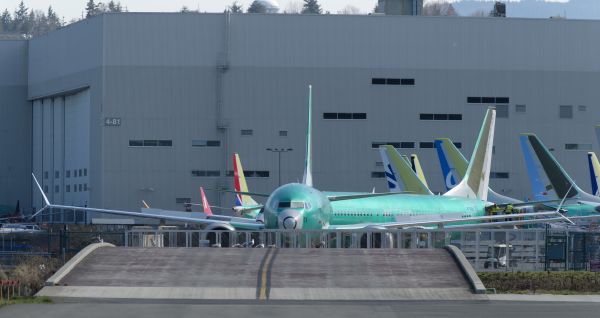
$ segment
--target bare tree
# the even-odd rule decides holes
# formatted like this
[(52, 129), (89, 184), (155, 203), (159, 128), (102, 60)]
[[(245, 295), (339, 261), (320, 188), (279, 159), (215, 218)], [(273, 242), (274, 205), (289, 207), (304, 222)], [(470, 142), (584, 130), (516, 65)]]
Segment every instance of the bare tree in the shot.
[(440, 1), (436, 2), (430, 2), (424, 5), (423, 10), (423, 15), (428, 16), (456, 16), (458, 15), (452, 4), (445, 1)]
[(303, 6), (303, 4), (299, 1), (290, 1), (287, 5), (285, 11), (284, 9), (284, 13), (293, 14), (297, 14), (301, 13)]
[(361, 13), (360, 9), (356, 7), (351, 5), (346, 5), (342, 10), (338, 11), (338, 14), (355, 15), (361, 14)]
[(488, 12), (482, 9), (480, 9), (470, 14), (471, 17), (486, 17), (488, 16)]
[(243, 13), (243, 6), (241, 5), (236, 1), (234, 1), (231, 5), (227, 7), (226, 11), (228, 11), (232, 13)]

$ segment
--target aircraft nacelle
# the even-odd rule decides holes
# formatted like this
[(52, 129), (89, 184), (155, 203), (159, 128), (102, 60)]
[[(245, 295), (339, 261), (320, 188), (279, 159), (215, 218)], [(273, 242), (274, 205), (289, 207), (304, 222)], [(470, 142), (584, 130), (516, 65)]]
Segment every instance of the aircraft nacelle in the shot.
[(325, 195), (319, 191), (309, 186), (302, 184), (294, 183), (284, 185), (275, 190), (269, 197), (264, 208), (264, 220), (266, 229), (285, 229), (289, 230), (312, 229), (322, 229), (328, 226), (331, 213), (331, 204)]

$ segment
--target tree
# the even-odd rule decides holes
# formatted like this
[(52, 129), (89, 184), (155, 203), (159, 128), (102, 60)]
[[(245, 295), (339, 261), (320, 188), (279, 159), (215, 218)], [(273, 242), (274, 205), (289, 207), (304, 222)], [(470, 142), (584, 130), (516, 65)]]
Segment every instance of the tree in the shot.
[(189, 13), (190, 11), (187, 6), (183, 6), (180, 11), (180, 12), (185, 13)]
[(285, 11), (284, 9), (284, 13), (293, 14), (297, 14), (301, 13), (303, 6), (301, 2), (297, 1), (289, 1), (287, 5)]
[(242, 5), (238, 4), (237, 0), (236, 2), (235, 0), (231, 5), (227, 7), (227, 11), (231, 12), (232, 13), (243, 13), (243, 9)]
[(122, 12), (122, 7), (120, 3), (120, 2), (115, 3), (115, 2), (111, 0), (108, 4), (108, 12)]
[(49, 6), (46, 17), (49, 31), (54, 30), (62, 26), (62, 23), (60, 19), (51, 6)]
[(13, 23), (13, 28), (15, 31), (20, 30), (23, 24), (27, 21), (28, 17), (28, 8), (25, 6), (23, 1), (21, 1), (17, 9), (14, 14)]
[(456, 16), (458, 15), (451, 3), (445, 2), (430, 2), (424, 5), (423, 10), (423, 15), (428, 16)]
[(304, 0), (303, 8), (301, 13), (304, 14), (321, 14), (322, 10), (317, 0)]
[(338, 14), (355, 15), (359, 14), (361, 13), (359, 8), (356, 7), (351, 5), (346, 5), (342, 10), (338, 11)]
[(478, 10), (470, 14), (470, 16), (475, 17), (484, 17), (488, 16), (488, 12), (485, 11), (485, 10), (479, 9), (481, 10)]
[(266, 13), (267, 11), (265, 6), (261, 3), (256, 0), (254, 0), (248, 8), (247, 11), (247, 13)]
[(2, 26), (4, 32), (7, 32), (12, 31), (12, 27), (13, 23), (12, 18), (8, 10), (6, 9), (5, 9), (0, 17), (0, 23)]
[(89, 18), (97, 14), (98, 12), (98, 7), (95, 3), (94, 0), (89, 0), (86, 5), (86, 18)]

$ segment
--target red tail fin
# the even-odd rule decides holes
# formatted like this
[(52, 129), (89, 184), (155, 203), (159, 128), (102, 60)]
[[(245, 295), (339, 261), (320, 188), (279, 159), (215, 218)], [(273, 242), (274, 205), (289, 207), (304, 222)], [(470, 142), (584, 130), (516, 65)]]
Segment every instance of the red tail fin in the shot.
[(209, 203), (206, 197), (204, 192), (203, 187), (200, 187), (200, 191), (203, 209), (203, 212), (208, 216), (212, 216), (213, 214), (210, 207)]

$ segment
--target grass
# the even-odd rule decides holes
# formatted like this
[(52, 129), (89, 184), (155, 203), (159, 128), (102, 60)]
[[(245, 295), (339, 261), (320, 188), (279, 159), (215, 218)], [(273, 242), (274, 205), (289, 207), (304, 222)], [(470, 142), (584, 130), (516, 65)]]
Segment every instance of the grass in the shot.
[(499, 293), (530, 294), (546, 294), (569, 295), (600, 295), (600, 273), (564, 271), (566, 272), (508, 272), (478, 273), (479, 277), (487, 288), (494, 288)]
[(0, 299), (0, 307), (8, 305), (19, 304), (45, 304), (52, 303), (52, 300), (47, 297), (43, 296), (41, 297), (19, 297), (11, 298), (9, 302), (5, 299)]

